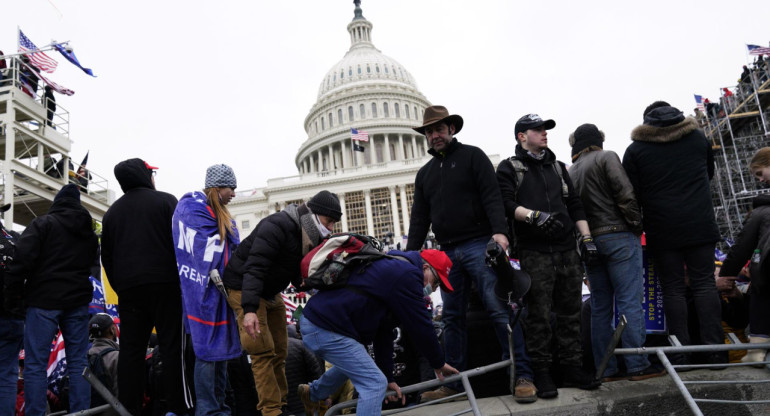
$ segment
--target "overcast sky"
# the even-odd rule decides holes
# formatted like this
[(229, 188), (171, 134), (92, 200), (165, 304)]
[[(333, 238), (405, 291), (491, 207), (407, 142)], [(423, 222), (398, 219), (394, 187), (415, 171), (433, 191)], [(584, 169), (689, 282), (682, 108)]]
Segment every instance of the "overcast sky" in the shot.
[[(108, 1), (23, 0), (3, 2), (0, 49), (9, 54), (17, 49), (16, 24), (35, 44), (70, 40), (80, 61), (99, 77), (89, 78), (57, 53), (49, 54), (59, 61), (59, 69), (49, 78), (77, 92), (73, 97), (57, 96), (58, 104), (71, 112), (72, 159), (78, 161), (90, 150), (89, 169), (110, 181), (110, 187), (121, 193), (112, 173), (116, 162), (138, 156), (159, 167), (156, 186), (177, 196), (202, 187), (206, 166), (222, 162), (234, 167), (240, 190), (265, 186), (268, 178), (296, 175), (295, 153), (307, 136), (302, 122), (316, 100), (322, 76), (347, 52), (350, 42), (346, 27), (353, 17), (353, 0), (241, 1), (158, 0)], [(362, 0), (363, 15), (374, 24), (372, 34), (374, 46), (409, 69), (426, 99), (464, 117), (465, 125), (457, 139), (503, 157), (513, 154), (513, 125), (520, 116), (531, 112), (556, 120), (556, 128), (549, 133), (549, 145), (564, 162), (571, 157), (567, 137), (580, 123), (593, 122), (606, 132), (606, 148), (622, 154), (629, 142), (629, 132), (641, 122), (644, 107), (661, 98), (689, 114), (694, 106), (693, 93), (717, 100), (720, 87), (734, 87), (747, 58), (745, 43), (768, 45), (770, 1), (570, 1)]]

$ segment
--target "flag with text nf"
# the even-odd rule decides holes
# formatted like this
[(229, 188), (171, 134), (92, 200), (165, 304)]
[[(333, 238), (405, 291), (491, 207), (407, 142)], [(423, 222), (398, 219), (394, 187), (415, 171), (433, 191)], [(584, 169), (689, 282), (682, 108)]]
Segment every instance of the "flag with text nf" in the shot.
[(351, 129), (351, 139), (355, 141), (361, 141), (368, 142), (369, 140), (369, 135), (367, 132), (360, 130), (355, 129)]
[(21, 30), (19, 30), (19, 42), (18, 51), (26, 54), (32, 64), (43, 71), (50, 73), (54, 72), (58, 64), (55, 60), (49, 57), (41, 51), (25, 36)]
[(770, 54), (770, 47), (764, 47), (757, 45), (749, 44), (748, 46), (747, 44), (748, 51), (750, 55), (761, 55)]

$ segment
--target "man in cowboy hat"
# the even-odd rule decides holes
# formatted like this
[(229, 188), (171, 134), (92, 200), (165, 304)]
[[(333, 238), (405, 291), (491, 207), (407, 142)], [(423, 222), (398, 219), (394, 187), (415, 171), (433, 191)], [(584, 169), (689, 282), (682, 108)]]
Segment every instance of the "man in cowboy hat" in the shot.
[[(509, 347), (507, 333), (511, 310), (495, 296), (494, 289), (497, 276), (485, 263), (487, 242), (492, 238), (506, 250), (508, 245), (504, 210), (492, 163), (481, 149), (460, 143), (453, 136), (463, 128), (463, 119), (458, 115), (451, 115), (444, 106), (430, 106), (424, 111), (423, 125), (413, 130), (425, 135), (431, 148), (428, 152), (434, 157), (416, 174), (415, 189), (407, 246), (407, 250), (419, 250), (431, 226), (438, 242), (454, 264), (448, 278), (455, 292), (442, 291), (444, 306), (443, 319), (445, 323), (445, 346), (446, 362), (461, 371), (466, 367), (467, 336), (465, 318), (471, 282), (475, 283), (485, 308), (493, 321), (504, 359), (508, 358)], [(537, 399), (520, 330), (516, 328), (514, 336), (517, 384), (515, 395), (517, 401), (531, 402)], [(463, 387), (457, 383), (422, 394), (423, 401), (433, 400), (456, 394)]]
[(585, 260), (592, 263), (598, 255), (591, 236), (584, 209), (579, 196), (575, 191), (565, 166), (547, 146), (547, 131), (555, 127), (554, 120), (544, 120), (536, 114), (526, 114), (515, 123), (516, 144), (514, 156), (501, 162), (497, 168), (497, 176), (507, 217), (511, 220), (516, 238), (515, 249), (522, 267), (533, 279), (527, 298), (528, 312), (524, 322), (526, 333), (527, 351), (531, 358), (538, 398), (555, 398), (558, 394), (557, 387), (551, 376), (552, 357), (551, 352), (552, 330), (550, 324), (551, 311), (555, 313), (558, 330), (555, 334), (563, 386), (593, 389), (600, 385), (589, 373), (582, 371), (582, 356), (580, 330), (581, 291), (584, 269), (575, 247), (575, 228), (581, 233), (580, 248)]

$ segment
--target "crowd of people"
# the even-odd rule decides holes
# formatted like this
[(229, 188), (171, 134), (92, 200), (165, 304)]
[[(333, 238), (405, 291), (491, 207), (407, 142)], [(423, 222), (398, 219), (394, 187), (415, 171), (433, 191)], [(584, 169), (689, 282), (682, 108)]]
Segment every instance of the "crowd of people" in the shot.
[[(113, 171), (124, 193), (105, 213), (100, 241), (76, 184), (62, 186), (48, 213), (35, 219), (21, 235), (3, 228), (2, 255), (3, 305), (0, 311), (0, 415), (17, 415), (17, 355), (24, 350), (24, 414), (40, 416), (50, 407), (46, 373), (52, 341), (62, 333), (69, 377), (66, 403), (70, 412), (88, 409), (99, 403), (81, 372), (98, 364), (105, 384), (131, 415), (288, 415), (328, 408), (333, 397), (358, 397), (358, 414), (379, 415), (384, 403), (407, 404), (397, 377), (405, 369), (394, 363), (394, 341), (409, 343), (430, 377), (443, 378), (467, 369), (473, 342), (468, 336), (468, 305), (476, 297), (489, 315), (503, 361), (514, 351), (514, 399), (521, 404), (558, 397), (559, 388), (574, 387), (590, 390), (612, 380), (641, 380), (665, 374), (664, 368), (642, 355), (613, 356), (602, 375), (595, 375), (613, 333), (614, 308), (628, 320), (621, 345), (640, 348), (646, 341), (642, 232), (662, 289), (668, 333), (684, 344), (722, 344), (726, 296), (734, 297), (739, 275), (750, 276), (752, 284), (744, 296), (752, 348), (743, 360), (761, 362), (770, 344), (770, 329), (766, 321), (770, 249), (770, 196), (759, 195), (739, 237), (718, 271), (713, 258), (719, 235), (709, 190), (714, 168), (713, 152), (696, 120), (661, 100), (648, 105), (623, 157), (603, 149), (604, 134), (595, 124), (581, 124), (570, 136), (572, 166), (558, 160), (548, 146), (548, 133), (556, 121), (527, 113), (514, 124), (515, 152), (495, 168), (482, 149), (456, 140), (464, 119), (441, 106), (427, 107), (417, 131), (429, 141), (431, 159), (417, 172), (407, 246), (352, 272), (344, 288), (317, 291), (306, 304), (296, 331), (286, 323), (286, 309), (281, 293), (289, 287), (302, 288), (300, 261), (332, 234), (343, 213), (337, 196), (326, 190), (264, 218), (243, 241), (227, 205), (235, 196), (237, 179), (231, 167), (219, 163), (207, 169), (202, 190), (187, 193), (180, 199), (154, 188), (157, 168), (138, 158), (118, 162)], [(486, 261), (489, 241), (505, 249), (531, 279), (521, 320), (513, 325), (513, 346), (509, 346), (508, 328), (514, 315), (511, 306), (495, 291), (499, 277)], [(99, 260), (118, 299), (120, 327), (107, 315), (88, 316), (93, 287), (88, 279)], [(770, 184), (770, 147), (759, 150), (750, 163), (751, 174), (764, 184)], [(676, 365), (701, 360), (717, 369), (729, 360), (725, 351), (696, 358), (682, 352), (669, 357)], [(460, 382), (423, 392), (418, 401), (463, 398)], [(430, 310), (430, 294), (441, 289), (443, 333), (438, 337)], [(590, 319), (581, 319), (583, 279), (590, 285)], [(434, 233), (439, 250), (423, 248), (428, 232)]]

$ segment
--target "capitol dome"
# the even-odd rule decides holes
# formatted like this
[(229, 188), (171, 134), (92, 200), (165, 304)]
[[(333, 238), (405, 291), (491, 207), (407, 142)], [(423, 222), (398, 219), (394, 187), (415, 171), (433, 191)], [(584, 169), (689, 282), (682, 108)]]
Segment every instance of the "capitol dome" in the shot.
[[(431, 105), (419, 90), (413, 76), (396, 60), (384, 54), (374, 46), (371, 35), (373, 24), (364, 17), (359, 1), (355, 1), (354, 19), (346, 26), (350, 36), (351, 46), (342, 59), (331, 67), (319, 85), (317, 99), (305, 119), (304, 127), (308, 137), (298, 151), (295, 161), (299, 174), (317, 173), (325, 175), (338, 171), (400, 160), (418, 159), (424, 156), (428, 148), (423, 136), (413, 132), (412, 127), (419, 126), (424, 108)], [(354, 151), (351, 139), (351, 128), (368, 133), (369, 141), (355, 143), (362, 145), (364, 152)]]

